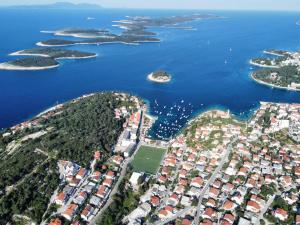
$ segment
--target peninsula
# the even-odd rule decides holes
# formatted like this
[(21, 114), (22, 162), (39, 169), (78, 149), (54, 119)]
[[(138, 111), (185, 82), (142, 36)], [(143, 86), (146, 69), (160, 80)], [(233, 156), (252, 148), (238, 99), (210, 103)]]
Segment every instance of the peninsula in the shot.
[(272, 55), (276, 58), (258, 58), (250, 60), (250, 64), (254, 65), (258, 67), (263, 68), (262, 69), (252, 72), (251, 75), (252, 78), (259, 83), (273, 87), (278, 88), (296, 91), (300, 91), (300, 52), (291, 52), (279, 50), (267, 50), (263, 53)]
[[(99, 183), (107, 175), (114, 177), (111, 187), (115, 185), (118, 178), (117, 168), (121, 168), (122, 157), (118, 154), (114, 154), (113, 149), (123, 131), (130, 132), (131, 136), (130, 143), (134, 143), (133, 136), (138, 129), (130, 127), (139, 123), (141, 116), (141, 110), (143, 103), (139, 98), (123, 93), (95, 93), (83, 96), (65, 103), (57, 105), (33, 118), (15, 126), (0, 131), (0, 143), (1, 167), (6, 169), (0, 171), (0, 224), (10, 223), (27, 224), (33, 222), (37, 224), (45, 223), (49, 224), (51, 219), (57, 215), (65, 219), (65, 224), (70, 224), (67, 214), (70, 206), (74, 206), (77, 201), (76, 209), (78, 213), (86, 207), (92, 206), (88, 202), (94, 198), (93, 209), (101, 208), (100, 202), (101, 198), (96, 196), (97, 185), (92, 186), (93, 182)], [(78, 196), (85, 196), (84, 199), (89, 201), (79, 201)], [(134, 119), (129, 119), (132, 114)], [(72, 219), (76, 214), (71, 214)], [(126, 122), (127, 126), (123, 126)]]
[(171, 76), (171, 75), (164, 71), (158, 71), (154, 72), (148, 75), (147, 78), (148, 80), (159, 83), (165, 83), (170, 82), (172, 77)]
[(5, 70), (42, 70), (54, 68), (60, 65), (57, 60), (62, 59), (79, 59), (92, 58), (97, 56), (96, 54), (92, 53), (78, 51), (72, 50), (61, 49), (51, 48), (36, 48), (32, 49), (23, 50), (9, 54), (12, 56), (31, 56), (28, 58), (18, 59), (18, 60), (6, 62), (0, 64), (0, 69)]

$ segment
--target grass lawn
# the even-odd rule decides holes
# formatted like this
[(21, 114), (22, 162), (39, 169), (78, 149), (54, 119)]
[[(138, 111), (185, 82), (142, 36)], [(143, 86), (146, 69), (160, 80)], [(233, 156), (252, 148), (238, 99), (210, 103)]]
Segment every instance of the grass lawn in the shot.
[(134, 171), (140, 172), (144, 172), (154, 174), (156, 173), (159, 167), (161, 161), (166, 151), (166, 149), (151, 147), (145, 146), (141, 146), (135, 156), (133, 160), (132, 164)]

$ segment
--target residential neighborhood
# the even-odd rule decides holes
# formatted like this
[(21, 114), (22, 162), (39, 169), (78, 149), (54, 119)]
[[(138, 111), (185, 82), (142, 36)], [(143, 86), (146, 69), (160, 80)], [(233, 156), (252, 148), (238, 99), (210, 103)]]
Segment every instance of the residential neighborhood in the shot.
[(163, 160), (157, 173), (151, 176), (157, 181), (140, 197), (139, 206), (122, 220), (127, 224), (196, 224), (211, 225), (218, 224), (223, 225), (238, 224), (242, 225), (259, 224), (294, 224), (299, 223), (298, 207), (300, 174), (300, 147), (297, 142), (300, 132), (294, 125), (300, 122), (300, 104), (279, 104), (262, 102), (261, 106), (250, 120), (246, 124), (232, 118), (229, 113), (220, 111), (211, 111), (203, 114), (194, 120), (181, 135), (170, 141), (168, 151)]

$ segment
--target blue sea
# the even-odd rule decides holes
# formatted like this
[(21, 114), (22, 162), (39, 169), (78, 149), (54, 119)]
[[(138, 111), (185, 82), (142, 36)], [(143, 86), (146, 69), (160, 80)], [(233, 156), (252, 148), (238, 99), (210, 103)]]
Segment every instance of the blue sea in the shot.
[[(155, 136), (161, 127), (160, 123), (176, 123), (183, 126), (186, 120), (207, 109), (216, 108), (228, 109), (237, 116), (245, 118), (258, 107), (260, 101), (285, 102), (300, 102), (300, 93), (286, 91), (272, 88), (258, 84), (250, 79), (249, 74), (252, 69), (248, 62), (252, 57), (263, 56), (262, 51), (267, 48), (272, 48), (290, 50), (300, 50), (300, 26), (296, 26), (296, 21), (300, 20), (300, 13), (283, 12), (213, 11), (202, 11), (203, 13), (212, 13), (225, 18), (219, 19), (196, 21), (189, 23), (197, 30), (185, 30), (158, 28), (153, 29), (163, 41), (159, 43), (148, 43), (137, 45), (110, 44), (104, 45), (86, 45), (66, 47), (72, 49), (94, 52), (100, 55), (94, 59), (75, 60), (61, 61), (62, 67), (45, 71), (0, 71), (0, 127), (5, 128), (21, 122), (58, 103), (64, 102), (87, 93), (110, 90), (123, 91), (138, 95), (149, 102), (151, 113), (160, 117), (151, 134)], [(35, 47), (36, 42), (53, 38), (51, 34), (40, 33), (41, 30), (54, 30), (73, 27), (88, 28), (107, 28), (115, 32), (122, 32), (117, 28), (112, 26), (112, 21), (123, 19), (127, 16), (135, 16), (142, 15), (155, 17), (192, 14), (201, 11), (127, 10), (115, 10), (111, 9), (95, 10), (56, 10), (34, 9), (14, 9), (0, 8), (0, 15), (1, 32), (0, 37), (0, 62), (14, 59), (9, 53), (23, 49)], [(172, 74), (173, 80), (167, 84), (155, 84), (147, 81), (146, 77), (149, 73), (162, 68)], [(167, 111), (174, 105), (181, 107), (182, 113), (189, 118), (181, 118), (182, 114), (167, 116)], [(167, 130), (161, 135), (168, 136), (173, 135), (176, 131)], [(96, 20), (87, 20), (86, 17), (94, 17)]]

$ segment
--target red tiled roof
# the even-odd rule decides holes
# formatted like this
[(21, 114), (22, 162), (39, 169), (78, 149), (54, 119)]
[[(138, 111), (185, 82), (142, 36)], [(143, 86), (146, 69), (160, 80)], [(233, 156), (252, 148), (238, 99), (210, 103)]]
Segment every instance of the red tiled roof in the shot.
[(59, 218), (55, 218), (57, 219), (52, 219), (49, 224), (50, 225), (61, 225), (62, 222), (61, 221)]

